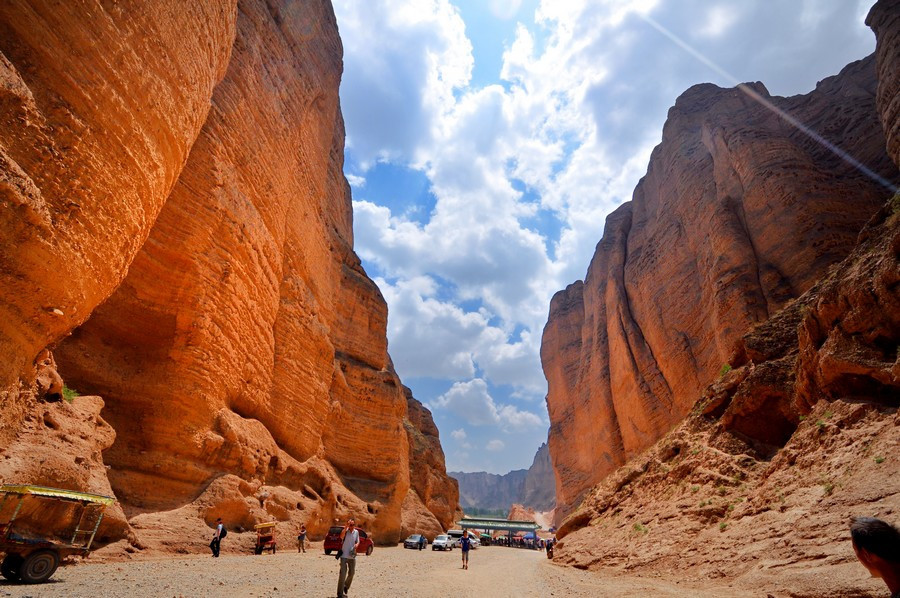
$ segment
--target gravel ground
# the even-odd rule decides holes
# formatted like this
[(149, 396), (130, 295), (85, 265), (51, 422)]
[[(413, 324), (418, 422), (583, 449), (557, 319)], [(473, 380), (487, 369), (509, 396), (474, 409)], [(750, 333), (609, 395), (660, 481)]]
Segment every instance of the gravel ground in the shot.
[[(742, 598), (752, 595), (727, 587), (689, 587), (661, 580), (610, 575), (554, 565), (541, 552), (502, 547), (482, 547), (471, 553), (469, 570), (461, 570), (460, 551), (440, 552), (377, 547), (370, 557), (360, 556), (350, 596), (395, 598), (451, 595), (462, 589), (492, 598), (565, 596), (598, 597)], [(261, 597), (297, 596), (327, 598), (336, 596), (338, 564), (334, 557), (324, 555), (319, 544), (306, 553), (282, 552), (257, 556), (229, 553), (226, 538), (220, 559), (205, 556), (101, 563), (84, 563), (60, 568), (47, 584), (29, 586), (0, 581), (0, 596), (25, 597), (107, 598), (196, 597), (202, 596)]]

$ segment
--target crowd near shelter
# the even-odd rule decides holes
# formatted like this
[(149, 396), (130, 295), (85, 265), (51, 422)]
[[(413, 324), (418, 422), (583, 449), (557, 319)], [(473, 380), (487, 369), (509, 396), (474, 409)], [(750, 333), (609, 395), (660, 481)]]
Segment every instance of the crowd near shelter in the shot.
[(507, 532), (510, 541), (517, 532), (530, 532), (535, 535), (540, 528), (538, 524), (533, 521), (523, 520), (513, 520), (493, 518), (473, 518), (465, 517), (459, 522), (459, 526), (464, 530), (478, 530), (494, 532), (496, 531)]

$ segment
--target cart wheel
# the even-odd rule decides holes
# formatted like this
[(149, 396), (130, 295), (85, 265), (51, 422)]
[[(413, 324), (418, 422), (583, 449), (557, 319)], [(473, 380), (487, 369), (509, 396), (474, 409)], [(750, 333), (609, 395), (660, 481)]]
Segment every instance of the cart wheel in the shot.
[(273, 543), (272, 546), (272, 554), (275, 554), (276, 552), (276, 544)]
[(38, 550), (28, 555), (25, 559), (20, 569), (21, 580), (26, 583), (40, 583), (45, 581), (51, 577), (56, 570), (59, 564), (59, 557), (58, 553), (52, 550)]
[(256, 555), (260, 555), (262, 552), (262, 547), (258, 545), (254, 547), (254, 554)]
[(332, 551), (331, 549), (325, 549), (324, 551), (325, 555), (330, 555)]
[(373, 550), (373, 546), (371, 545), (369, 545), (366, 550), (366, 556), (368, 556), (372, 554)]
[(19, 580), (21, 566), (24, 560), (22, 556), (18, 554), (7, 554), (0, 565), (0, 572), (4, 578), (11, 581), (15, 581)]

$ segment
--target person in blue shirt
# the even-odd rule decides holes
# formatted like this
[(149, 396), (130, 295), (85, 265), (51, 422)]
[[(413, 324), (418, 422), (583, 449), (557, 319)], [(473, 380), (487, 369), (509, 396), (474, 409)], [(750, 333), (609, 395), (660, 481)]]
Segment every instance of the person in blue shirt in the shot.
[(464, 531), (463, 535), (460, 539), (459, 544), (461, 549), (462, 559), (462, 569), (468, 569), (469, 553), (471, 545), (471, 541), (468, 534), (468, 531)]

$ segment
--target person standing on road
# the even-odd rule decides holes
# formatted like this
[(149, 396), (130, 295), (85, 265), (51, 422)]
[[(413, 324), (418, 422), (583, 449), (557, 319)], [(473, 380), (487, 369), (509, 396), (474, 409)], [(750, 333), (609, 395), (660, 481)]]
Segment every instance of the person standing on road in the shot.
[(221, 518), (217, 518), (216, 522), (216, 526), (213, 538), (209, 546), (211, 547), (213, 557), (219, 557), (221, 540), (226, 536), (227, 532)]
[(462, 568), (468, 570), (469, 554), (471, 545), (471, 541), (468, 534), (468, 531), (464, 531), (463, 536), (461, 537), (459, 542), (461, 550), (462, 558)]
[(301, 552), (305, 553), (305, 545), (307, 532), (305, 524), (301, 524), (297, 539), (298, 539), (298, 552)]
[(337, 592), (337, 598), (346, 598), (348, 594), (355, 572), (355, 565), (356, 555), (359, 544), (359, 532), (355, 528), (355, 520), (350, 518), (341, 533), (342, 545), (338, 556), (340, 560), (340, 568)]

